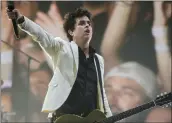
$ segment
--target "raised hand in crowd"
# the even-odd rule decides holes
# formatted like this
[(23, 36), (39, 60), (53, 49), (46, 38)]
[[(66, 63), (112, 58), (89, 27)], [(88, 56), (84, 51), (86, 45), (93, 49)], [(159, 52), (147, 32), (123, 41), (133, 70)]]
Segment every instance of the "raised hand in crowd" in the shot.
[(103, 41), (101, 47), (101, 51), (105, 61), (105, 73), (106, 73), (113, 67), (121, 63), (119, 59), (120, 59), (118, 55), (118, 51), (120, 50), (121, 46), (123, 43), (125, 39), (127, 28), (129, 24), (129, 18), (132, 12), (132, 8), (133, 8), (134, 1), (129, 1), (131, 2), (116, 2), (113, 10), (106, 30), (104, 36)]
[(152, 34), (155, 40), (155, 46), (156, 56), (158, 67), (159, 76), (161, 83), (159, 84), (163, 86), (162, 87), (163, 91), (171, 91), (171, 56), (170, 49), (168, 45), (170, 39), (168, 39), (168, 28), (169, 28), (167, 24), (168, 20), (171, 16), (172, 8), (172, 3), (166, 3), (162, 1), (155, 1), (153, 5), (154, 5), (154, 17), (152, 30)]
[(35, 21), (38, 24), (42, 27), (48, 32), (52, 34), (53, 36), (57, 36), (67, 40), (67, 38), (63, 30), (63, 26), (62, 28), (63, 23), (63, 19), (60, 13), (57, 5), (56, 2), (52, 2), (50, 6), (50, 9), (49, 9), (47, 14), (42, 12), (37, 12), (37, 17)]
[(23, 16), (19, 11), (18, 9), (14, 9), (12, 12), (7, 9), (7, 12), (9, 19), (16, 19), (17, 20)]
[[(131, 20), (133, 16), (133, 14), (135, 15), (137, 11), (134, 11), (136, 6), (137, 9), (136, 3), (132, 2), (127, 4), (128, 3), (122, 2), (117, 2), (112, 12), (111, 17), (106, 30), (101, 48), (102, 53), (105, 60), (105, 87), (107, 94), (109, 103), (111, 107), (112, 112), (115, 113), (120, 110), (124, 111), (125, 108), (131, 109), (133, 105), (135, 107), (138, 105), (140, 105), (153, 98), (156, 97), (156, 94), (159, 93), (159, 89), (157, 80), (157, 76), (149, 69), (137, 63), (130, 62), (122, 64), (119, 57), (119, 53), (128, 33), (128, 27), (131, 26)], [(139, 115), (143, 115), (143, 119), (141, 119), (137, 117), (137, 118), (132, 118), (132, 122), (134, 119), (138, 119), (138, 122), (142, 120), (148, 122), (153, 121), (157, 121), (155, 117), (162, 111), (159, 110), (155, 111), (155, 112), (151, 110), (150, 111), (144, 114), (140, 113)], [(138, 92), (134, 92), (134, 94), (130, 94), (134, 97), (129, 97), (130, 93), (131, 92), (129, 92), (124, 93), (125, 89), (121, 88), (124, 87), (130, 88), (131, 85), (131, 89), (135, 87), (139, 90), (142, 90), (138, 88), (138, 87), (145, 88), (144, 92), (140, 92), (140, 95), (137, 96), (137, 101), (135, 100), (136, 98), (135, 94), (138, 94)], [(166, 67), (162, 66), (164, 68), (158, 71), (164, 70), (167, 75), (163, 77), (171, 78), (166, 76), (171, 72), (167, 73), (168, 69), (172, 67), (169, 66), (169, 56), (168, 54), (168, 59), (166, 58), (159, 57), (159, 59), (164, 60)], [(161, 18), (159, 14), (158, 17), (155, 15), (156, 16), (154, 22), (154, 26), (162, 23), (159, 19)], [(168, 83), (171, 81), (167, 81), (163, 83), (165, 90), (168, 90), (172, 86)], [(147, 91), (149, 90), (150, 94), (147, 94), (147, 96), (153, 95), (147, 101), (145, 92), (149, 92)], [(161, 116), (162, 120), (167, 119), (165, 115), (165, 113)], [(165, 108), (164, 112), (168, 114), (170, 113), (168, 109), (166, 110)], [(151, 116), (150, 117), (149, 119), (145, 119), (147, 115)], [(124, 95), (125, 96), (123, 99), (120, 93)], [(155, 8), (157, 9), (161, 9), (162, 12), (162, 8)], [(131, 71), (135, 72), (135, 74), (134, 75)], [(133, 86), (131, 81), (131, 80), (133, 80)], [(135, 78), (139, 77), (139, 79), (138, 80)], [(158, 21), (156, 21), (155, 22), (156, 18)], [(152, 113), (149, 115), (149, 112)], [(133, 50), (132, 48), (131, 46), (131, 50)], [(168, 68), (167, 70), (167, 66), (168, 64)], [(138, 86), (136, 87), (136, 85), (140, 85)], [(129, 121), (128, 118), (127, 121)], [(131, 74), (132, 76), (129, 75)], [(117, 95), (115, 94), (118, 93)], [(138, 100), (139, 97), (139, 102)]]

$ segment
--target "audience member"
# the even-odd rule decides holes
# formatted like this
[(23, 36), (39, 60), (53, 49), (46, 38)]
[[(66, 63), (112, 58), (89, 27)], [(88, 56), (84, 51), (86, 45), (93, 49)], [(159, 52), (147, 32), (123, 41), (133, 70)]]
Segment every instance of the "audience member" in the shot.
[[(156, 71), (156, 67), (155, 52), (153, 48), (153, 42), (151, 34), (151, 11), (152, 3), (150, 2), (134, 2), (133, 5), (128, 4), (122, 5), (117, 4), (121, 2), (116, 2), (114, 6), (114, 11), (113, 9), (111, 16), (111, 20), (114, 22), (110, 24), (110, 22), (108, 23), (108, 27), (104, 36), (104, 40), (106, 40), (107, 41), (103, 41), (102, 46), (103, 48), (106, 44), (107, 47), (114, 47), (116, 51), (117, 49), (118, 54), (115, 55), (121, 58), (120, 59), (120, 60), (127, 61), (136, 61), (148, 67), (154, 71)], [(110, 42), (115, 38), (111, 38), (112, 36), (117, 38), (115, 40), (122, 43), (115, 44), (115, 46), (112, 46)], [(106, 55), (104, 55), (104, 57), (109, 57)], [(148, 57), (146, 60), (144, 56)], [(120, 6), (121, 10), (118, 9)], [(123, 30), (122, 32), (120, 31)], [(115, 58), (118, 59), (120, 58)]]
[(168, 44), (169, 44), (171, 40), (169, 36), (168, 38), (168, 34), (171, 34), (167, 32), (169, 31), (168, 29), (172, 27), (169, 27), (168, 22), (172, 16), (171, 17), (172, 9), (172, 3), (167, 3), (169, 2), (164, 3), (163, 1), (157, 1), (159, 2), (154, 2), (154, 18), (152, 30), (152, 34), (154, 38), (155, 42), (154, 48), (155, 48), (156, 53), (156, 57), (158, 68), (158, 76), (160, 79), (162, 83), (160, 83), (163, 92), (164, 91), (171, 92), (171, 55), (170, 48)]
[[(102, 45), (102, 53), (104, 57), (105, 61), (105, 75), (108, 76), (116, 68), (118, 70), (124, 71), (128, 71), (119, 66), (125, 66), (126, 68), (127, 61), (126, 63), (127, 60), (122, 59), (119, 54), (122, 52), (122, 43), (123, 45), (125, 39), (131, 35), (133, 35), (133, 32), (131, 30), (131, 26), (138, 27), (134, 25), (139, 23), (136, 22), (137, 18), (138, 17), (133, 15), (137, 15), (139, 9), (136, 7), (139, 7), (137, 3), (133, 1), (127, 1), (123, 2), (117, 2), (115, 7), (112, 13), (112, 16), (108, 24), (107, 30), (106, 30), (104, 38)], [(156, 56), (154, 59), (158, 64), (158, 70), (160, 74), (158, 75), (153, 75), (154, 81), (154, 86), (151, 86), (151, 82), (152, 81), (148, 80), (144, 82), (148, 82), (146, 89), (148, 89), (152, 87), (157, 89), (157, 91), (150, 89), (154, 92), (160, 92), (159, 91), (161, 87), (163, 91), (170, 91), (171, 83), (170, 79), (171, 77), (171, 68), (169, 62), (170, 60), (171, 62), (171, 56), (169, 51), (168, 53), (168, 48), (167, 44), (168, 40), (167, 35), (168, 32), (163, 27), (162, 31), (159, 31), (159, 35), (157, 33), (153, 35), (155, 39), (156, 44), (157, 43), (161, 41), (162, 46), (158, 46), (155, 44), (155, 50), (155, 55), (149, 55), (149, 57), (144, 55), (140, 56), (139, 61), (135, 59), (130, 58), (130, 60), (140, 63), (148, 70), (149, 70), (150, 66), (143, 63), (141, 60), (148, 59), (153, 57)], [(126, 76), (122, 74), (117, 75), (113, 81), (112, 83), (112, 77), (110, 82), (106, 82), (104, 86), (107, 86), (107, 84), (111, 83), (106, 90), (106, 91), (110, 97), (109, 98), (109, 103), (115, 108), (111, 110), (113, 111), (117, 107), (116, 111), (117, 110), (121, 110), (121, 108), (117, 108), (123, 103), (116, 103), (115, 99), (119, 96), (113, 92), (112, 94), (112, 90), (117, 92), (118, 88), (117, 89), (118, 85), (122, 85), (124, 79), (126, 83), (131, 84), (131, 80), (125, 79), (130, 75), (131, 71)], [(164, 26), (163, 24), (167, 23), (168, 18), (165, 19), (163, 15), (162, 4), (164, 2), (154, 2), (154, 6), (155, 16), (154, 18), (152, 31), (154, 34), (154, 27), (158, 25)], [(141, 46), (137, 45), (132, 42), (132, 37), (131, 40), (127, 42), (128, 44), (132, 43), (135, 45), (135, 49), (131, 47), (130, 46), (130, 51), (127, 52), (133, 51), (137, 53), (141, 51), (137, 50), (141, 47), (143, 48), (143, 46), (146, 53), (146, 49), (147, 50), (145, 46), (149, 46), (145, 44), (145, 45)], [(123, 102), (124, 108), (127, 104), (128, 108), (133, 108), (133, 105), (136, 106), (134, 100), (135, 102), (134, 98), (129, 98), (125, 97), (129, 100)], [(134, 75), (136, 78), (144, 75), (137, 70), (138, 75)], [(157, 76), (164, 77), (165, 82), (160, 77), (160, 81), (157, 80)], [(150, 110), (150, 114), (151, 113), (155, 112), (160, 111), (155, 109)], [(141, 37), (144, 36), (144, 32), (133, 36), (136, 36), (141, 35)], [(148, 79), (151, 74), (147, 75), (145, 75), (144, 79)], [(159, 38), (156, 39), (155, 36), (162, 36), (165, 39)], [(145, 85), (142, 87), (146, 86), (141, 79), (136, 80), (140, 82)], [(154, 49), (154, 45), (152, 45), (151, 48), (152, 52)], [(140, 28), (135, 28), (137, 30), (134, 30), (139, 32)], [(140, 42), (141, 38), (137, 38), (137, 41)], [(145, 98), (141, 96), (140, 97), (143, 101)], [(119, 78), (119, 76), (125, 77), (123, 79)], [(157, 93), (154, 95), (154, 99), (155, 98), (158, 93)], [(144, 116), (148, 115), (149, 113), (148, 111)], [(172, 10), (170, 9), (166, 9), (166, 10), (170, 11)], [(158, 73), (154, 71), (150, 73)], [(122, 101), (122, 97), (120, 96), (119, 100), (121, 99)], [(129, 105), (129, 101), (131, 101), (131, 105)], [(145, 120), (146, 117), (144, 117), (142, 121)], [(162, 53), (164, 53), (167, 55), (162, 55)], [(127, 56), (128, 53), (123, 56)], [(152, 94), (148, 94), (149, 97)], [(161, 51), (159, 50), (163, 51), (165, 52), (159, 52)], [(136, 92), (135, 92), (137, 94), (141, 94)], [(141, 120), (140, 117), (138, 121)], [(136, 21), (131, 21), (131, 20), (135, 20)], [(131, 87), (135, 87), (134, 85)], [(128, 92), (129, 96), (130, 92)], [(140, 93), (144, 94), (144, 92)], [(127, 93), (123, 95), (127, 95)], [(151, 35), (151, 31), (150, 34), (148, 35)], [(158, 57), (156, 60), (157, 55)], [(142, 104), (143, 102), (139, 103)], [(133, 66), (135, 65), (130, 65)], [(114, 81), (116, 80), (117, 82)], [(138, 89), (141, 90), (143, 89)]]
[[(135, 62), (127, 62), (113, 68), (106, 74), (105, 79), (105, 87), (107, 95), (108, 100), (111, 107), (112, 112), (115, 114), (120, 113), (125, 111), (136, 107), (156, 98), (156, 95), (160, 94), (159, 93), (158, 85), (157, 83), (155, 74), (152, 71), (145, 67)], [(126, 121), (129, 122), (144, 121), (145, 113), (140, 113), (137, 115), (135, 115), (122, 121), (122, 122)]]
[[(129, 109), (134, 108), (156, 98), (156, 95), (163, 91), (171, 92), (171, 55), (170, 51), (171, 45), (171, 23), (172, 3), (167, 1), (150, 2), (134, 1), (115, 2), (97, 1), (43, 1), (39, 2), (35, 1), (15, 1), (15, 8), (19, 9), (24, 15), (33, 20), (47, 31), (56, 36), (62, 37), (64, 39), (68, 40), (62, 28), (63, 18), (64, 14), (73, 10), (81, 6), (87, 8), (93, 15), (93, 26), (94, 32), (91, 45), (100, 53), (100, 49), (105, 61), (105, 87), (111, 109), (114, 115), (118, 113), (123, 112)], [(11, 89), (7, 89), (3, 88), (1, 96), (1, 101), (4, 106), (4, 110), (9, 112), (13, 111), (16, 112), (16, 122), (25, 122), (25, 117), (24, 116), (28, 114), (30, 122), (46, 122), (44, 114), (40, 113), (42, 104), (52, 73), (46, 57), (48, 57), (37, 44), (32, 42), (30, 37), (26, 33), (20, 32), (20, 41), (16, 41), (11, 21), (7, 21), (6, 11), (5, 9), (7, 5), (6, 1), (1, 1), (2, 5), (1, 12), (1, 27), (3, 30), (1, 34), (1, 40), (5, 41), (15, 47), (20, 49), (30, 56), (41, 62), (39, 63), (31, 59), (30, 69), (30, 73), (28, 73), (28, 57), (22, 53), (14, 52), (7, 46), (2, 43), (1, 53), (9, 56), (2, 58), (3, 63), (8, 63), (4, 60), (15, 55), (14, 59), (13, 68), (15, 72), (13, 72), (13, 84)], [(120, 121), (125, 122), (171, 122), (171, 109), (158, 107), (143, 112)], [(9, 70), (12, 69), (12, 60), (9, 66), (5, 68), (2, 74), (9, 77)], [(28, 83), (29, 78), (29, 95), (26, 91)], [(2, 85), (2, 87), (6, 87), (7, 83)]]

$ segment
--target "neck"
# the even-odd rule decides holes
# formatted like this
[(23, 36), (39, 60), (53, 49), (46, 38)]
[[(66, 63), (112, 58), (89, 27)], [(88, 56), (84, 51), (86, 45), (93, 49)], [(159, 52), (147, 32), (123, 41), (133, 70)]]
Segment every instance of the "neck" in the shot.
[(89, 45), (84, 47), (85, 46), (80, 46), (78, 45), (87, 57), (89, 56)]
[(89, 46), (88, 48), (84, 48), (83, 51), (87, 58), (88, 56), (89, 58)]
[(75, 41), (74, 39), (75, 42), (81, 49), (85, 54), (87, 57), (89, 54), (89, 43), (85, 43), (85, 44), (79, 42), (83, 42), (81, 41)]

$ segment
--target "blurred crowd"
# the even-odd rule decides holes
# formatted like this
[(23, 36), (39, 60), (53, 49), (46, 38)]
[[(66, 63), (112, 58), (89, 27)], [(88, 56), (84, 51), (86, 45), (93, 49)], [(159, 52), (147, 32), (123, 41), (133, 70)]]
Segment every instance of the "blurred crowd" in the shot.
[[(21, 13), (35, 22), (45, 29), (48, 32), (54, 35), (62, 38), (68, 40), (62, 28), (64, 15), (68, 12), (74, 11), (77, 7), (85, 7), (93, 14), (93, 36), (91, 44), (96, 50), (100, 54), (104, 57), (105, 63), (105, 89), (112, 112), (114, 115), (128, 110), (153, 100), (162, 92), (171, 92), (171, 48), (172, 34), (171, 30), (172, 26), (172, 2), (162, 1), (154, 2), (150, 1), (124, 2), (89, 1), (15, 1), (15, 6)], [(26, 121), (33, 122), (47, 122), (47, 114), (41, 113), (41, 107), (53, 73), (51, 67), (46, 59), (47, 56), (38, 44), (32, 41), (31, 37), (23, 32), (20, 32), (20, 39), (15, 38), (11, 21), (8, 18), (6, 14), (7, 1), (1, 1), (1, 74), (1, 79), (4, 81), (1, 86), (1, 103), (3, 107), (3, 112), (15, 112), (15, 115), (9, 115), (8, 120), (11, 121), (22, 122)], [(171, 122), (171, 107), (161, 108), (163, 107), (155, 107), (122, 120), (122, 122)]]

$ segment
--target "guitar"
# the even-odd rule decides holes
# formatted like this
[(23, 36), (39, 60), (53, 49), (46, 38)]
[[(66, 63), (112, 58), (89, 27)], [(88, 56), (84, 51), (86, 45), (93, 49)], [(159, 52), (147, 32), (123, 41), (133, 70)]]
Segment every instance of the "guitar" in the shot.
[(164, 106), (165, 104), (166, 108), (170, 102), (170, 106), (171, 105), (172, 99), (172, 94), (171, 92), (169, 93), (162, 93), (159, 97), (159, 94), (156, 99), (152, 101), (137, 107), (124, 112), (118, 114), (107, 118), (106, 117), (101, 111), (97, 110), (95, 110), (92, 112), (86, 117), (83, 117), (85, 118), (76, 115), (66, 114), (61, 116), (56, 119), (54, 123), (113, 123), (117, 121), (121, 120), (130, 116), (138, 113), (153, 107), (158, 106)]

